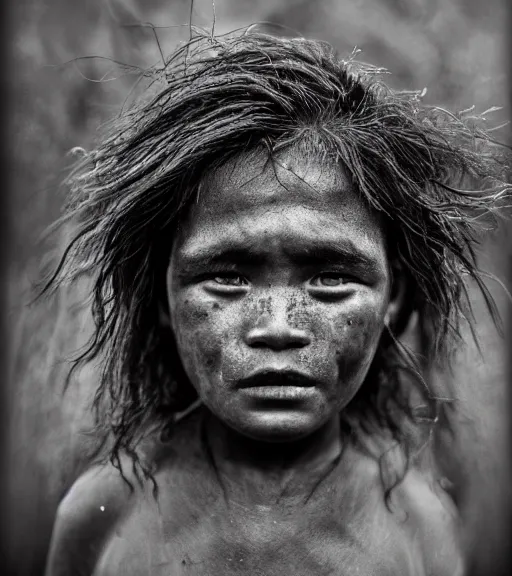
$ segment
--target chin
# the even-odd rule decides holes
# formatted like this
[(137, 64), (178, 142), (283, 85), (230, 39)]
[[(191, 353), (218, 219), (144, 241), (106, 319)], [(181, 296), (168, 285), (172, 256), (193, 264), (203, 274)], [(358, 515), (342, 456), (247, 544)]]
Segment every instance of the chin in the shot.
[(252, 414), (248, 417), (244, 418), (242, 426), (230, 426), (236, 431), (253, 440), (272, 443), (284, 443), (297, 441), (303, 439), (318, 430), (324, 423), (309, 415), (305, 414), (298, 414), (292, 411), (278, 411), (256, 414)]

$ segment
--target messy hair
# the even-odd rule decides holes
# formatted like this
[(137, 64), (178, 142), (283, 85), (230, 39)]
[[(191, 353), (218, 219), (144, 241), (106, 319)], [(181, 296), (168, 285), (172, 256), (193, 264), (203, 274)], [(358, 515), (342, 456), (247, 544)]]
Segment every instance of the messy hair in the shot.
[[(272, 157), (277, 151), (297, 145), (340, 162), (363, 201), (381, 216), (394, 269), (406, 276), (408, 291), (407, 304), (396, 324), (385, 330), (367, 380), (340, 419), (352, 431), (380, 428), (402, 443), (406, 437), (404, 422), (418, 422), (402, 383), (407, 376), (431, 408), (437, 401), (420, 374), (425, 366), (447, 361), (461, 333), (461, 321), (473, 322), (466, 288), (468, 279), (476, 283), (496, 319), (496, 308), (477, 265), (475, 249), (502, 201), (508, 196), (506, 148), (495, 145), (482, 119), (468, 112), (457, 114), (423, 104), (421, 93), (391, 90), (382, 80), (382, 70), (358, 62), (352, 57), (342, 60), (328, 43), (300, 38), (281, 38), (253, 30), (217, 37), (199, 32), (160, 67), (145, 72), (150, 84), (145, 94), (121, 112), (94, 149), (86, 154), (69, 178), (69, 197), (60, 224), (70, 224), (73, 234), (46, 290), (87, 275), (92, 283), (93, 336), (84, 352), (74, 361), (73, 370), (93, 360), (101, 359), (102, 369), (94, 403), (97, 417), (112, 438), (108, 456), (118, 466), (121, 451), (129, 454), (137, 462), (137, 445), (147, 424), (157, 422), (164, 426), (198, 399), (183, 370), (170, 327), (160, 319), (166, 308), (165, 277), (175, 233), (208, 174), (239, 154), (262, 148)], [(414, 312), (422, 339), (423, 366), (398, 339)]]

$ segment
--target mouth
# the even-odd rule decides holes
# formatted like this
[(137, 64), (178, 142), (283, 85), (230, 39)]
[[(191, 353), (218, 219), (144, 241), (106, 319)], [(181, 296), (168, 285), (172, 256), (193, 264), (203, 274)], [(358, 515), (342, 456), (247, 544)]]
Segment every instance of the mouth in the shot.
[(267, 400), (284, 401), (282, 400), (295, 401), (304, 400), (316, 394), (317, 384), (316, 380), (300, 372), (289, 370), (265, 370), (257, 372), (246, 378), (239, 381), (238, 386), (243, 392), (247, 396), (262, 400)]
[(296, 401), (305, 400), (312, 397), (316, 394), (316, 388), (313, 386), (305, 386), (281, 385), (277, 386), (268, 385), (264, 386), (255, 386), (242, 389), (242, 393), (246, 396), (257, 400), (272, 401)]
[(301, 389), (314, 388), (318, 384), (316, 380), (306, 375), (296, 371), (288, 370), (264, 370), (255, 373), (239, 381), (237, 387), (244, 390), (253, 389), (273, 389), (296, 388)]

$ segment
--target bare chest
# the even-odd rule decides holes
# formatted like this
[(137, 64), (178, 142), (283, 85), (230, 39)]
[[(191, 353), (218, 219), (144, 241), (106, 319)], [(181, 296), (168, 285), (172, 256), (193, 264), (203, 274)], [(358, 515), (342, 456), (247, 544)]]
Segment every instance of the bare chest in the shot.
[(421, 552), (414, 545), (414, 540), (407, 537), (407, 531), (389, 514), (379, 509), (372, 515), (355, 516), (350, 519), (336, 517), (333, 511), (317, 515), (298, 510), (288, 515), (276, 515), (270, 510), (261, 510), (251, 513), (236, 507), (220, 512), (213, 510), (183, 518), (170, 520), (150, 509), (135, 511), (112, 535), (104, 550), (93, 576), (108, 576), (120, 574), (128, 576), (207, 576), (220, 574), (227, 576), (242, 574), (254, 576), (354, 576), (423, 575)]

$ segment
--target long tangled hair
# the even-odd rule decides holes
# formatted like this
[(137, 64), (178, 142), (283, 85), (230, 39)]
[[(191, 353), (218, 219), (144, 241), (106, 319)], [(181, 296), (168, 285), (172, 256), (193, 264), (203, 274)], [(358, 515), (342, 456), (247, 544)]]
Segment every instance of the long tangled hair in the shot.
[(46, 289), (50, 290), (84, 275), (93, 279), (92, 308), (95, 330), (87, 349), (74, 361), (73, 370), (90, 361), (101, 358), (102, 370), (95, 398), (96, 417), (112, 438), (108, 454), (116, 466), (123, 451), (139, 462), (136, 448), (148, 423), (157, 422), (164, 426), (197, 399), (184, 373), (169, 326), (160, 319), (166, 305), (165, 280), (174, 234), (206, 176), (231, 158), (263, 146), (270, 153), (298, 144), (314, 153), (335, 158), (347, 171), (357, 192), (384, 221), (391, 262), (406, 277), (409, 288), (406, 308), (397, 324), (384, 333), (369, 376), (346, 412), (341, 415), (342, 423), (351, 430), (381, 428), (403, 443), (408, 423), (419, 423), (402, 382), (407, 374), (429, 408), (437, 403), (421, 376), (422, 365), (398, 340), (413, 312), (423, 339), (423, 367), (449, 358), (464, 318), (472, 320), (466, 290), (466, 278), (477, 283), (496, 318), (496, 309), (477, 266), (475, 248), (503, 200), (509, 197), (506, 149), (495, 145), (481, 118), (423, 105), (420, 93), (394, 91), (381, 81), (383, 70), (356, 62), (353, 57), (343, 61), (327, 43), (299, 38), (282, 38), (250, 30), (218, 37), (199, 32), (172, 55), (163, 68), (148, 71), (149, 84), (146, 95), (122, 112), (93, 151), (86, 154), (69, 178), (70, 196), (59, 224), (70, 224), (74, 233)]

